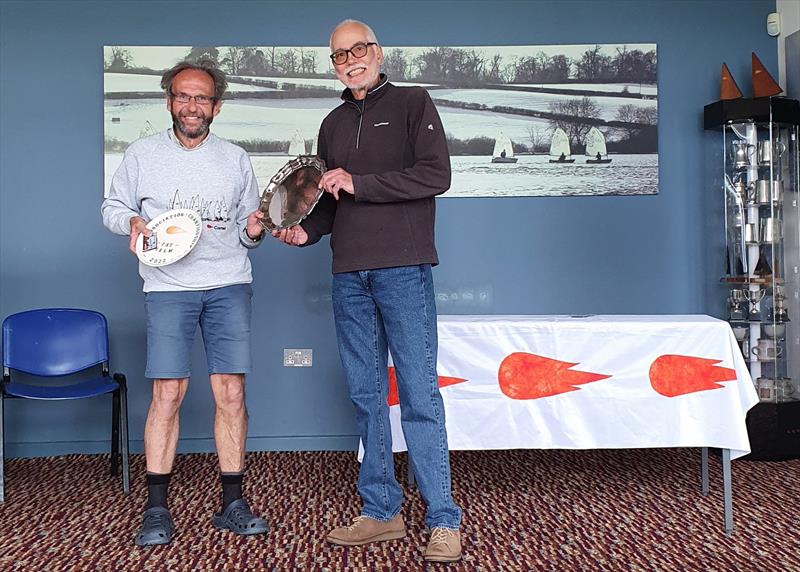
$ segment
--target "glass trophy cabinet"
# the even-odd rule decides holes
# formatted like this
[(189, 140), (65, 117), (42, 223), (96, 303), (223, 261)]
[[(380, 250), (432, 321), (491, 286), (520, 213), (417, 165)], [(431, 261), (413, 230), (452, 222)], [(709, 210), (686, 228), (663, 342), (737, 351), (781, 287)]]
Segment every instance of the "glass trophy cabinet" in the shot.
[(791, 458), (800, 455), (800, 155), (798, 147), (800, 135), (800, 105), (797, 100), (773, 97), (769, 98), (724, 100), (705, 107), (704, 127), (711, 132), (711, 144), (718, 146), (715, 155), (720, 161), (715, 179), (719, 208), (724, 210), (725, 271), (723, 278), (726, 315), (749, 368), (760, 402), (748, 415), (748, 426), (754, 458)]

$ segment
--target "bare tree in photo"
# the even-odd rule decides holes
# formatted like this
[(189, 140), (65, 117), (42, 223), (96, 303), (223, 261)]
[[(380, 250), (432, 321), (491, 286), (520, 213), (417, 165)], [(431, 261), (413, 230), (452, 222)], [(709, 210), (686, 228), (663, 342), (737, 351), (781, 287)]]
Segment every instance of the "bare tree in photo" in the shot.
[(486, 74), (486, 81), (494, 83), (500, 83), (504, 81), (503, 72), (501, 68), (502, 60), (502, 56), (499, 54), (494, 54), (488, 64), (488, 70)]
[(606, 80), (613, 76), (612, 69), (612, 62), (610, 56), (606, 55), (601, 52), (602, 48), (600, 45), (596, 45), (592, 50), (587, 50), (578, 61), (575, 62), (576, 72), (576, 78), (584, 80), (595, 81)]
[(402, 49), (392, 49), (386, 51), (384, 59), (383, 68), (391, 80), (399, 81), (407, 79), (407, 75), (409, 71), (409, 64), (406, 56)]
[(657, 125), (657, 109), (654, 107), (641, 107), (631, 104), (627, 104), (619, 107), (615, 116), (616, 121), (628, 123), (629, 125), (617, 127), (613, 130), (618, 133), (625, 139), (630, 139), (638, 135), (645, 126)]
[(545, 130), (540, 128), (535, 125), (531, 125), (527, 128), (531, 152), (535, 153), (538, 151), (543, 151), (547, 149), (548, 141)]
[(263, 51), (259, 49), (251, 49), (246, 52), (241, 61), (240, 68), (240, 74), (255, 76), (266, 75), (269, 71), (268, 63), (265, 55)]
[(594, 123), (592, 120), (599, 118), (601, 112), (600, 108), (593, 99), (585, 96), (579, 99), (574, 98), (558, 101), (554, 101), (549, 104), (550, 112), (556, 116), (549, 120), (551, 128), (561, 127), (567, 135), (571, 145), (577, 144), (584, 145), (586, 135)]
[(219, 63), (222, 68), (228, 73), (232, 75), (238, 75), (244, 61), (254, 52), (254, 48), (236, 47), (228, 47), (225, 51), (222, 59)]
[(197, 62), (203, 60), (210, 60), (216, 63), (220, 62), (219, 48), (206, 46), (193, 46), (185, 58), (186, 61)]
[(303, 60), (304, 68), (308, 74), (315, 74), (317, 71), (317, 53), (312, 50), (304, 53)]
[(105, 63), (105, 71), (112, 72), (120, 72), (128, 69), (132, 60), (132, 57), (129, 50), (117, 46), (111, 48), (111, 52), (110, 56)]
[(295, 74), (298, 69), (298, 55), (296, 50), (292, 48), (278, 52), (277, 58), (277, 66), (284, 74), (289, 75)]
[(272, 46), (267, 48), (267, 52), (265, 56), (269, 64), (269, 69), (273, 72), (277, 71), (276, 60), (276, 46)]

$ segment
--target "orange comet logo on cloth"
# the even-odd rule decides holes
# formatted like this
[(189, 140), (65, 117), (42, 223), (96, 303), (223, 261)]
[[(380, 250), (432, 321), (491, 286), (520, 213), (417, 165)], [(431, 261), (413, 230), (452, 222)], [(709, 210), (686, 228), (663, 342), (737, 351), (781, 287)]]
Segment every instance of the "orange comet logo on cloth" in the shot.
[[(389, 406), (399, 405), (400, 402), (395, 367), (388, 367), (389, 387), (387, 402)], [(441, 388), (468, 381), (465, 379), (454, 377), (438, 376), (438, 386)]]
[(507, 356), (500, 365), (498, 373), (498, 380), (501, 391), (510, 398), (521, 400), (542, 398), (579, 390), (576, 386), (612, 377), (608, 375), (570, 370), (579, 363), (564, 362), (529, 353), (516, 352)]
[(167, 235), (168, 234), (176, 234), (188, 232), (183, 228), (178, 226), (169, 226), (166, 230)]
[(673, 397), (701, 391), (724, 388), (719, 382), (736, 380), (737, 376), (734, 369), (716, 366), (721, 360), (710, 359), (679, 355), (662, 355), (655, 360), (650, 367), (649, 374), (651, 385), (656, 392), (667, 397)]

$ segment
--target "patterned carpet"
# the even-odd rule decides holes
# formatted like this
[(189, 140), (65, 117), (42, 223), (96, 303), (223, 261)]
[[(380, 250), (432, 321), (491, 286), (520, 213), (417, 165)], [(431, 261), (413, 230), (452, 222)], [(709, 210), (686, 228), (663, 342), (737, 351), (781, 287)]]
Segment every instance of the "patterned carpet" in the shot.
[[(118, 480), (106, 476), (108, 456), (72, 455), (61, 457), (7, 461), (6, 502), (0, 508), (0, 570), (40, 571), (71, 570), (390, 570), (551, 571), (624, 570), (682, 571), (687, 570), (800, 571), (800, 460), (769, 463), (733, 461), (735, 531), (732, 537), (724, 535), (720, 459), (711, 456), (711, 494), (705, 498), (698, 493), (699, 450), (656, 450), (453, 452), (454, 495), (465, 511), (463, 561), (453, 565), (426, 565), (421, 556), (428, 537), (422, 525), (424, 508), (417, 494), (408, 490), (404, 512), (410, 532), (405, 539), (364, 547), (340, 548), (323, 542), (324, 533), (356, 514), (359, 505), (355, 487), (358, 466), (354, 453), (332, 452), (250, 453), (246, 489), (251, 505), (268, 519), (273, 530), (265, 537), (241, 537), (212, 529), (209, 516), (218, 509), (219, 489), (213, 455), (179, 455), (171, 488), (171, 507), (179, 530), (171, 546), (139, 549), (132, 542), (145, 498), (143, 456), (132, 457), (132, 495), (124, 497)], [(406, 455), (398, 455), (398, 474), (405, 474)]]

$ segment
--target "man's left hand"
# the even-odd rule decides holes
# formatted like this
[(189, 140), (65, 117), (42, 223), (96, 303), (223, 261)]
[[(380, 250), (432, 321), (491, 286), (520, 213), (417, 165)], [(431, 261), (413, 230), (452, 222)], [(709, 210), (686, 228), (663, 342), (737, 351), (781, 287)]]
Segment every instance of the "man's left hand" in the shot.
[(248, 215), (246, 229), (247, 236), (252, 240), (259, 240), (264, 233), (265, 229), (260, 222), (264, 215), (260, 210), (256, 210)]
[(340, 190), (346, 192), (352, 195), (354, 194), (354, 189), (352, 177), (348, 172), (341, 168), (337, 168), (326, 172), (322, 175), (318, 187), (331, 194), (338, 202)]

